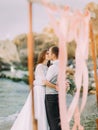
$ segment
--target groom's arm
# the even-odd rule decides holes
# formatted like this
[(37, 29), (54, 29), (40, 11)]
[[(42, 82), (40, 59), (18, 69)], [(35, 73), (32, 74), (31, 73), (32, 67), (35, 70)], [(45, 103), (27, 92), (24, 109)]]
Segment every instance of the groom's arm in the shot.
[(54, 84), (50, 82), (47, 80), (43, 80), (43, 84), (46, 86), (57, 89), (57, 88), (56, 84)]

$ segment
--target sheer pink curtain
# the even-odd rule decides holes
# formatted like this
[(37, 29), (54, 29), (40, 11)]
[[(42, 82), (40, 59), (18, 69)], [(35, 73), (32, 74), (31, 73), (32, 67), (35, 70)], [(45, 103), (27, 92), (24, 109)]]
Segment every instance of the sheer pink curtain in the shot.
[[(53, 28), (56, 34), (59, 39), (59, 51), (60, 49), (59, 56), (59, 73), (58, 77), (59, 95), (59, 102), (60, 114), (61, 124), (62, 130), (69, 130), (70, 128), (69, 123), (72, 118), (72, 116), (74, 116), (74, 120), (75, 122), (73, 126), (72, 130), (77, 130), (77, 127), (79, 130), (83, 130), (84, 129), (82, 125), (81, 127), (80, 120), (80, 115), (82, 112), (85, 106), (87, 98), (88, 86), (88, 71), (86, 63), (86, 61), (88, 57), (88, 52), (89, 34), (89, 25), (90, 15), (88, 11), (86, 11), (83, 13), (79, 11), (73, 12), (71, 12), (69, 7), (67, 6), (66, 6), (63, 8), (62, 9), (54, 5), (50, 5), (45, 2), (45, 0), (43, 0), (45, 6), (47, 11), (47, 15), (49, 15), (50, 21)], [(75, 81), (77, 89), (77, 90), (69, 107), (70, 108), (67, 107), (66, 102), (66, 89), (65, 82), (66, 76), (65, 71), (66, 73), (67, 59), (67, 42), (71, 41), (74, 39), (76, 42), (75, 61), (76, 62), (75, 75)], [(83, 91), (82, 102), (80, 108), (79, 108), (78, 104), (80, 95), (80, 91), (82, 85), (83, 87)]]

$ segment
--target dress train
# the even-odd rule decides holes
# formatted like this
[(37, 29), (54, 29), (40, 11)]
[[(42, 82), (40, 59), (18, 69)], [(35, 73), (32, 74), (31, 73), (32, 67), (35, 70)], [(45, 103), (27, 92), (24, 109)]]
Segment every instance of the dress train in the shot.
[(11, 129), (12, 130), (33, 130), (33, 126), (32, 121), (33, 123), (32, 118), (32, 91), (31, 91), (26, 101), (26, 102), (23, 107), (15, 121)]

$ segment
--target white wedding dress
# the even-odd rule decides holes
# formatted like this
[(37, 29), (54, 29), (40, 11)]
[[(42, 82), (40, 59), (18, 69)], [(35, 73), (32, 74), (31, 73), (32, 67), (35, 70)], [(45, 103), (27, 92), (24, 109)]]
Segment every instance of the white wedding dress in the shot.
[(34, 102), (35, 100), (34, 105), (35, 115), (35, 119), (37, 119), (38, 123), (38, 130), (49, 130), (49, 127), (47, 121), (45, 106), (45, 86), (43, 86), (42, 80), (46, 79), (45, 78), (45, 76), (47, 72), (48, 67), (46, 65), (40, 64), (38, 65), (37, 66), (35, 71), (35, 75), (34, 88)]
[(31, 91), (23, 107), (15, 121), (11, 129), (12, 130), (33, 130), (32, 117), (32, 91)]
[[(46, 115), (45, 106), (45, 88), (42, 84), (42, 80), (46, 79), (45, 78), (46, 73), (48, 68), (47, 66), (42, 64), (38, 64), (35, 71), (35, 75), (34, 88), (34, 107), (35, 115), (34, 115), (35, 117), (33, 118), (37, 119), (38, 123), (38, 130), (49, 130), (49, 128)], [(23, 107), (14, 123), (11, 129), (12, 130), (33, 130), (32, 117), (32, 91), (31, 91)]]

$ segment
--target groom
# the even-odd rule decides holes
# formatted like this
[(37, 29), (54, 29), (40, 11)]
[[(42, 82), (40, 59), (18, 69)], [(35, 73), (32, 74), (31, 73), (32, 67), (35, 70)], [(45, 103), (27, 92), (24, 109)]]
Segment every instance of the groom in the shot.
[(56, 46), (54, 46), (50, 48), (49, 51), (49, 57), (51, 61), (52, 59), (53, 63), (49, 68), (47, 72), (45, 86), (46, 84), (46, 91), (45, 100), (46, 112), (48, 121), (50, 128), (50, 130), (61, 130), (60, 121), (59, 109), (58, 98), (58, 93), (55, 88), (48, 87), (47, 81), (48, 81), (56, 85), (57, 84), (58, 68), (59, 60), (58, 62), (59, 48)]

